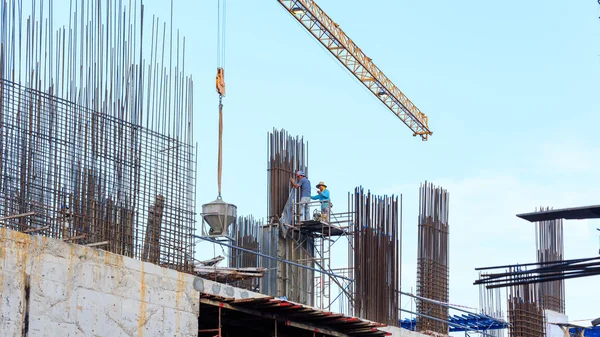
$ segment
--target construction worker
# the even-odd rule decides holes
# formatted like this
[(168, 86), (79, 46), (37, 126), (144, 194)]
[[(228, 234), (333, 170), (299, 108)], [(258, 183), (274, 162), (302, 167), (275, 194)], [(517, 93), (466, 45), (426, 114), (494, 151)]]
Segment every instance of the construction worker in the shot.
[(326, 222), (330, 221), (329, 220), (330, 200), (330, 193), (327, 189), (327, 185), (322, 181), (315, 186), (318, 190), (316, 195), (311, 197), (312, 200), (321, 200), (321, 219)]
[(309, 220), (310, 214), (309, 208), (309, 204), (308, 204), (311, 200), (310, 192), (311, 186), (310, 182), (303, 171), (297, 171), (296, 174), (297, 184), (290, 176), (290, 182), (296, 189), (300, 188), (300, 221)]

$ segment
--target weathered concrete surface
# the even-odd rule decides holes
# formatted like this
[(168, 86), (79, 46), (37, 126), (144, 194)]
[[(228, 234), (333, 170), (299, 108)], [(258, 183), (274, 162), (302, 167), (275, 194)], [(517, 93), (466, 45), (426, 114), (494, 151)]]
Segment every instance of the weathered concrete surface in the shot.
[(0, 336), (22, 336), (25, 330), (29, 336), (197, 336), (198, 326), (199, 296), (193, 286), (194, 276), (186, 274), (97, 249), (65, 243), (59, 240), (25, 234), (0, 228)]

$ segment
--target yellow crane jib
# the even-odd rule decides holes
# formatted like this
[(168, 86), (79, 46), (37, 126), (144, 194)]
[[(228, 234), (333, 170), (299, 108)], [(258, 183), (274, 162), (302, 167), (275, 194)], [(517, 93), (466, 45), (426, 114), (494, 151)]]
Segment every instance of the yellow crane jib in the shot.
[(407, 126), (413, 131), (413, 136), (420, 136), (425, 142), (432, 133), (428, 125), (428, 117), (413, 104), (353, 42), (331, 18), (312, 0), (277, 0), (280, 4), (326, 48), (362, 83)]

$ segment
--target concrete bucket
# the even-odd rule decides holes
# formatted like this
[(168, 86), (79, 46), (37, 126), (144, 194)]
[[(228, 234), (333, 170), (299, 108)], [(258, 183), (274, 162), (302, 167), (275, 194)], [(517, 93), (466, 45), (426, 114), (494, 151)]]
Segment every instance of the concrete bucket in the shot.
[(227, 236), (229, 227), (235, 223), (237, 219), (237, 208), (235, 205), (226, 203), (219, 197), (217, 199), (202, 206), (202, 214), (204, 219), (210, 228), (209, 233), (210, 236)]

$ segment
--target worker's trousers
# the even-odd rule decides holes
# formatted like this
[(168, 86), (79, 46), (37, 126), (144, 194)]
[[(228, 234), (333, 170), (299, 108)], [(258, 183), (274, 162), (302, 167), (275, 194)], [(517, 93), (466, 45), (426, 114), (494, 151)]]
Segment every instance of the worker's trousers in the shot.
[(311, 197), (302, 197), (300, 200), (300, 221), (309, 220), (310, 218), (310, 213), (309, 204), (307, 203), (311, 202)]
[(326, 208), (321, 208), (321, 220), (327, 222), (331, 221), (330, 220), (329, 215), (330, 217), (330, 208), (328, 207), (324, 207)]

